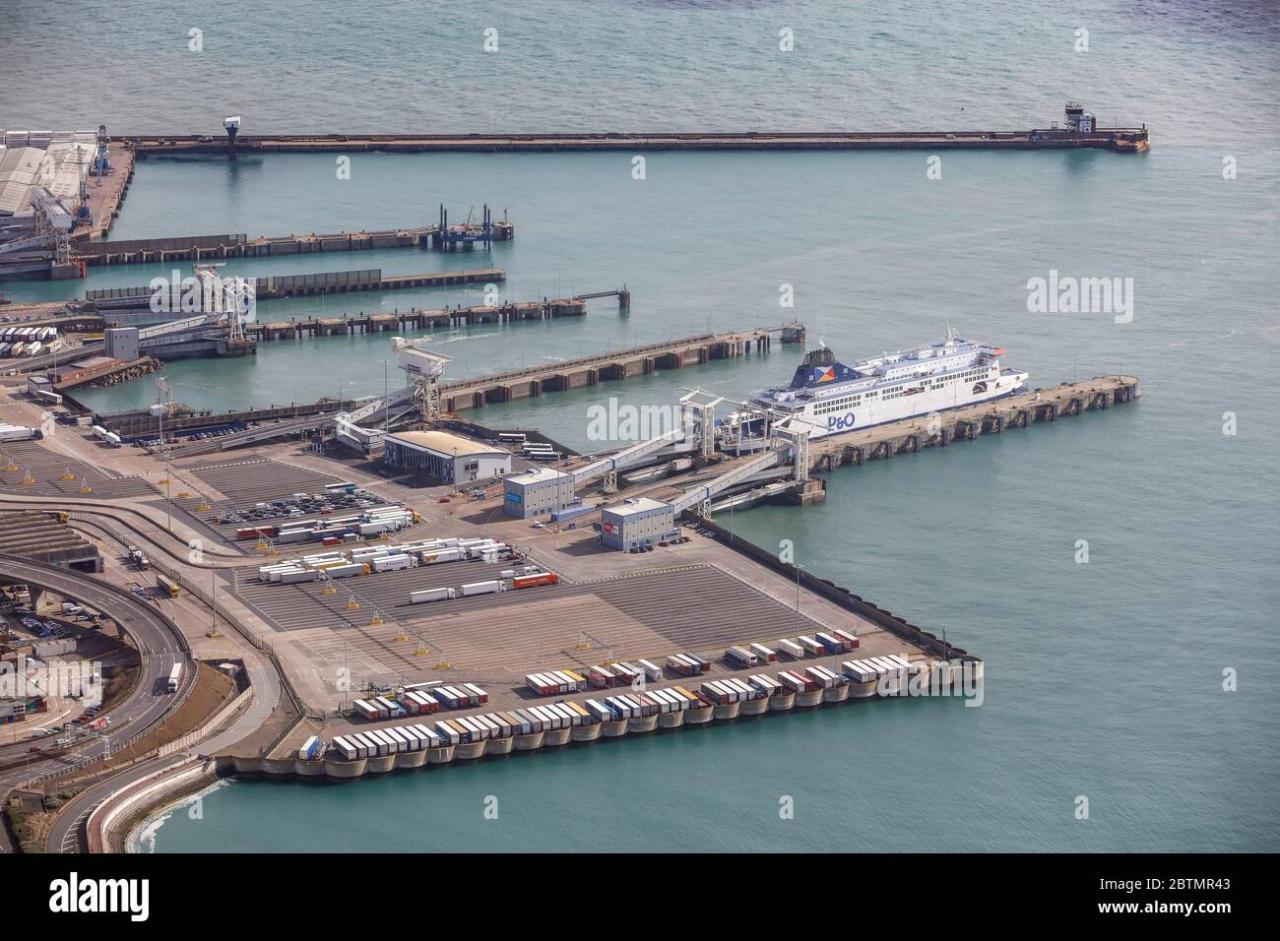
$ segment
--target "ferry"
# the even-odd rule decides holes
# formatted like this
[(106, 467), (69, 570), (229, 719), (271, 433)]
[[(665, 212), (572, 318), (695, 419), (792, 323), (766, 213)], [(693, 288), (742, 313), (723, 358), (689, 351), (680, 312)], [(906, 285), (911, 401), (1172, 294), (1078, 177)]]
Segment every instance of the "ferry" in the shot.
[(720, 428), (727, 450), (752, 450), (752, 444), (765, 445), (769, 426), (791, 418), (787, 425), (799, 430), (808, 430), (811, 439), (966, 406), (1023, 391), (1029, 373), (1001, 367), (1002, 348), (962, 339), (949, 326), (943, 342), (844, 365), (826, 345), (808, 352), (788, 385), (764, 389), (752, 395), (745, 410), (729, 416)]

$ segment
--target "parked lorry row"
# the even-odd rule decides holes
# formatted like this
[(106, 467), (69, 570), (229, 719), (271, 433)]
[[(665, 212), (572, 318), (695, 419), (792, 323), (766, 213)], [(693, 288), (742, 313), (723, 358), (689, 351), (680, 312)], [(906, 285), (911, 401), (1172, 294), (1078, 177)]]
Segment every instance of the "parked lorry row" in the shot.
[(700, 703), (699, 698), (681, 686), (665, 690), (651, 690), (641, 694), (613, 697), (603, 701), (562, 702), (493, 713), (438, 720), (433, 725), (411, 724), (342, 735), (332, 739), (332, 746), (346, 761), (404, 752), (577, 727), (599, 722), (687, 709)]
[(903, 676), (910, 668), (909, 662), (901, 655), (894, 654), (880, 657), (846, 661), (841, 664), (842, 672), (854, 682), (865, 683), (876, 681), (887, 676)]
[[(807, 657), (843, 653), (856, 649), (860, 646), (860, 640), (849, 632), (839, 629), (833, 629), (826, 632), (819, 632), (811, 636), (803, 635), (793, 639), (783, 638), (778, 641), (778, 651), (785, 654), (792, 659), (801, 659)], [(752, 645), (753, 649), (763, 645)]]
[(542, 696), (559, 695), (586, 690), (587, 686), (587, 678), (579, 673), (568, 670), (528, 674), (524, 677), (526, 687)]
[(679, 675), (686, 676), (693, 676), (705, 673), (710, 669), (710, 661), (690, 653), (682, 653), (669, 656), (666, 661), (666, 667)]
[(468, 708), (486, 703), (488, 699), (488, 693), (476, 684), (464, 683), (437, 686), (429, 690), (417, 689), (404, 689), (395, 699), (385, 696), (378, 696), (355, 700), (353, 705), (357, 714), (369, 721), (382, 721), (411, 715), (437, 713), (441, 708), (452, 709)]
[(735, 678), (727, 678), (719, 680), (706, 681), (701, 684), (701, 693), (712, 702), (720, 705), (744, 702), (750, 700), (767, 698), (768, 693), (742, 680)]
[[(827, 689), (853, 682), (866, 683), (888, 675), (904, 676), (915, 667), (903, 656), (898, 654), (843, 662), (839, 672), (820, 665), (779, 672), (776, 677), (762, 673), (704, 681), (695, 693), (680, 685), (626, 693), (605, 698), (557, 702), (503, 712), (438, 720), (432, 726), (414, 725), (381, 729), (335, 737), (331, 745), (347, 760), (425, 748), (468, 743), (509, 736), (654, 715), (695, 708), (765, 699), (780, 693), (794, 693)], [(405, 715), (406, 695), (436, 707), (459, 708), (487, 702), (487, 694), (471, 683), (423, 690), (403, 690), (399, 704), (384, 697), (356, 701), (357, 709), (373, 722)], [(572, 671), (557, 671), (553, 674), (530, 674), (525, 683), (536, 690), (535, 678), (563, 675), (569, 680), (582, 676)]]

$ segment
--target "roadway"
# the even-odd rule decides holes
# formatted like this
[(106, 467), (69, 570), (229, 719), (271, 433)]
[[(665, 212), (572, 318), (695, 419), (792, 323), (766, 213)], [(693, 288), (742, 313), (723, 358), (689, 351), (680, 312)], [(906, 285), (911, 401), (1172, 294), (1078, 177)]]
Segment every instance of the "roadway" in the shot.
[[(94, 737), (56, 755), (47, 754), (41, 742), (0, 746), (0, 802), (14, 789), (47, 774), (101, 757), (109, 739), (124, 733), (130, 739), (157, 724), (180, 699), (186, 687), (177, 693), (161, 692), (174, 663), (187, 663), (186, 685), (194, 679), (187, 642), (179, 628), (151, 604), (135, 597), (129, 592), (77, 572), (71, 572), (0, 553), (0, 572), (4, 577), (34, 585), (91, 606), (112, 619), (129, 635), (140, 657), (140, 674), (135, 685), (110, 713), (112, 733), (106, 739)], [(6, 834), (0, 830), (0, 851), (11, 851)]]

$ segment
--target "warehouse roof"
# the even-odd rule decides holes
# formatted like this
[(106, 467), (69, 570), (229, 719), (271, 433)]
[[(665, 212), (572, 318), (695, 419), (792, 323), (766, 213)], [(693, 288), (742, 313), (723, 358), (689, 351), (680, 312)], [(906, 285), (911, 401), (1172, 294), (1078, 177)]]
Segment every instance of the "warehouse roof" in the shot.
[(528, 485), (561, 478), (572, 477), (572, 475), (549, 467), (540, 467), (515, 475), (508, 476), (507, 480), (524, 485)]
[(662, 508), (672, 509), (669, 504), (647, 497), (639, 497), (626, 500), (621, 504), (604, 508), (604, 512), (616, 515), (625, 516)]
[(388, 439), (415, 449), (428, 451), (445, 457), (490, 454), (510, 456), (508, 451), (443, 431), (409, 431), (390, 434)]

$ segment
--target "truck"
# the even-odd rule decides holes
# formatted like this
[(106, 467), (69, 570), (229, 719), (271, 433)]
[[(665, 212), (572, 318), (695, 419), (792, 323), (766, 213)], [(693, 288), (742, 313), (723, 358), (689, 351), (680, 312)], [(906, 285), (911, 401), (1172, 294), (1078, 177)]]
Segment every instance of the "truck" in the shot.
[(42, 439), (44, 436), (42, 430), (24, 426), (0, 423), (0, 442), (12, 442)]
[(453, 587), (439, 587), (430, 589), (424, 589), (410, 592), (409, 601), (412, 604), (454, 599), (458, 594)]
[(179, 597), (180, 591), (178, 584), (162, 574), (157, 574), (155, 582), (156, 588), (164, 595), (170, 597)]
[(559, 576), (555, 573), (547, 573), (531, 574), (512, 577), (512, 585), (514, 589), (522, 589), (547, 585), (554, 585), (559, 583)]
[(778, 648), (780, 652), (785, 654), (792, 659), (801, 659), (804, 655), (804, 648), (790, 639), (782, 638), (778, 640)]
[(403, 570), (413, 567), (414, 561), (411, 556), (404, 554), (398, 554), (375, 558), (372, 562), (373, 571), (378, 573), (392, 571)]
[(501, 580), (489, 580), (485, 581), (466, 584), (461, 585), (462, 596), (466, 597), (494, 593), (506, 590), (505, 585)]
[(182, 675), (183, 667), (181, 663), (175, 663), (172, 667), (168, 678), (166, 688), (168, 693), (177, 693)]

